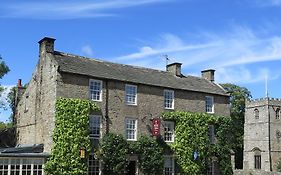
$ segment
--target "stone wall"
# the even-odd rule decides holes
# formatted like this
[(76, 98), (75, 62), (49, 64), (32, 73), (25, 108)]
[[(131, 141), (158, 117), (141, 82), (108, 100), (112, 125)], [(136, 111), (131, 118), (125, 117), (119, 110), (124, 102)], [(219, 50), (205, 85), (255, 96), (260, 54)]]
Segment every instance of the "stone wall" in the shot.
[[(274, 170), (277, 163), (281, 156), (281, 146), (280, 137), (277, 133), (281, 133), (281, 114), (279, 111), (279, 118), (276, 118), (276, 113), (277, 109), (281, 107), (281, 100), (279, 99), (267, 98), (257, 99), (258, 100), (248, 101), (246, 104), (245, 118), (244, 137), (244, 169), (254, 169), (254, 159), (255, 151), (258, 147), (261, 153), (261, 169), (263, 170), (270, 171), (270, 168)], [(259, 118), (257, 119), (255, 118), (254, 111), (256, 108), (259, 112)]]
[(57, 65), (53, 60), (53, 55), (49, 53), (41, 53), (41, 55), (38, 63), (27, 88), (19, 102), (17, 106), (17, 109), (15, 117), (17, 125), (17, 144), (39, 144), (44, 143), (44, 152), (50, 152), (52, 145), (52, 134), (54, 126), (55, 107), (56, 91), (57, 69)]
[[(167, 111), (175, 111), (173, 110), (165, 110), (163, 106), (164, 102), (163, 91), (166, 88), (139, 84), (132, 84), (137, 86), (137, 105), (127, 105), (125, 102), (125, 86), (126, 82), (124, 82), (113, 80), (105, 80), (98, 78), (66, 73), (60, 73), (58, 81), (57, 92), (58, 97), (76, 98), (89, 99), (89, 82), (90, 78), (99, 80), (103, 80), (102, 98), (102, 102), (96, 102), (102, 109), (101, 113), (103, 117), (105, 117), (106, 111), (106, 97), (108, 100), (108, 115), (110, 120), (110, 124), (109, 128), (111, 132), (122, 134), (124, 134), (124, 122), (126, 117), (138, 119), (138, 136), (150, 134), (149, 129), (151, 125), (150, 119), (161, 117), (162, 112)], [(228, 101), (228, 97), (189, 91), (175, 90), (175, 101), (174, 105), (176, 110), (196, 112), (205, 112), (205, 96), (209, 95), (214, 96), (215, 108), (215, 114), (220, 115), (229, 116), (230, 114)], [(103, 125), (103, 132), (105, 132), (105, 125)], [(108, 92), (108, 97), (107, 97), (106, 92)]]
[(234, 175), (281, 175), (281, 173), (277, 172), (271, 172), (263, 171), (247, 170), (234, 170)]

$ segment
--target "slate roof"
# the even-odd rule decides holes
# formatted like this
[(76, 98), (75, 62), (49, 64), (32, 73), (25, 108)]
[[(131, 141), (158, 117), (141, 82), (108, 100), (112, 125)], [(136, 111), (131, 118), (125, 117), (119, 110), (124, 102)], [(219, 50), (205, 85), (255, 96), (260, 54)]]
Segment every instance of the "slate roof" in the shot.
[(59, 71), (64, 72), (77, 74), (89, 76), (98, 78), (103, 79), (108, 79), (134, 83), (139, 84), (143, 84), (162, 87), (174, 89), (177, 89), (193, 91), (229, 96), (220, 86), (205, 79), (200, 77), (188, 76), (178, 77), (169, 72), (146, 68), (121, 64), (118, 64), (105, 61), (78, 56), (55, 51), (54, 54), (55, 59), (59, 65)]

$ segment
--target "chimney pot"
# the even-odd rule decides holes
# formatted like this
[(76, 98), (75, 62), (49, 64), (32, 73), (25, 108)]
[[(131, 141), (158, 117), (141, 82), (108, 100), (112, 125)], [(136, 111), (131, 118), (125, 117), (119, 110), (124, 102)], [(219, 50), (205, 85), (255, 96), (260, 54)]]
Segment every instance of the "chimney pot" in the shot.
[(182, 63), (170, 63), (172, 64), (168, 64), (166, 67), (166, 69), (169, 73), (170, 72), (179, 77), (181, 77), (182, 76), (181, 71), (181, 67)]
[(201, 71), (202, 78), (204, 78), (212, 82), (214, 82), (214, 74), (215, 70), (213, 69), (209, 69)]

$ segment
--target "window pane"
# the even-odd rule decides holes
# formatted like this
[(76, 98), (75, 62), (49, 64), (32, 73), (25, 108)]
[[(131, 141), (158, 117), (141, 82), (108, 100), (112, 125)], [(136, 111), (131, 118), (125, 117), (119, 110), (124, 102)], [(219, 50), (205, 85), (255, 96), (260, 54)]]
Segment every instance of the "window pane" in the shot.
[(136, 128), (137, 130), (136, 124), (136, 120), (134, 119), (126, 119), (125, 128), (126, 126), (126, 139), (131, 140), (136, 140), (136, 130), (137, 132)]
[(173, 175), (174, 173), (174, 161), (173, 157), (169, 156), (165, 156), (164, 161), (164, 175)]
[(175, 107), (173, 106), (174, 100), (174, 91), (170, 90), (164, 90), (164, 107), (167, 109), (172, 109)]
[(164, 121), (164, 140), (168, 142), (173, 142), (174, 140), (174, 124), (175, 123), (166, 121), (165, 123)]
[(90, 137), (94, 138), (98, 138), (96, 139), (100, 138), (100, 132), (101, 124), (100, 119), (101, 121), (101, 116), (98, 116), (92, 115), (88, 118), (90, 118)]
[(101, 95), (102, 85), (102, 81), (98, 80), (90, 80), (90, 96), (91, 100), (97, 101), (101, 101)]
[(126, 95), (125, 96), (125, 100), (127, 104), (136, 104), (137, 88), (137, 86), (131, 85), (126, 85), (125, 87), (125, 91)]
[(214, 111), (214, 102), (213, 97), (209, 96), (206, 96), (205, 100), (206, 108), (206, 112), (209, 113), (213, 113)]

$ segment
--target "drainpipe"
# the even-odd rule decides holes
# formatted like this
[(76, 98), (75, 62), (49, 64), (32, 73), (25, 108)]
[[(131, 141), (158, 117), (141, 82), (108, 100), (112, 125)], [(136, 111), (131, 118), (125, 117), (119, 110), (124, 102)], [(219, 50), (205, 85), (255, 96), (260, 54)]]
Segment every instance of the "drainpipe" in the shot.
[(105, 130), (106, 134), (109, 133), (109, 123), (108, 108), (109, 95), (108, 80), (105, 81), (106, 85), (106, 98), (105, 109), (105, 113), (106, 127), (106, 132)]

